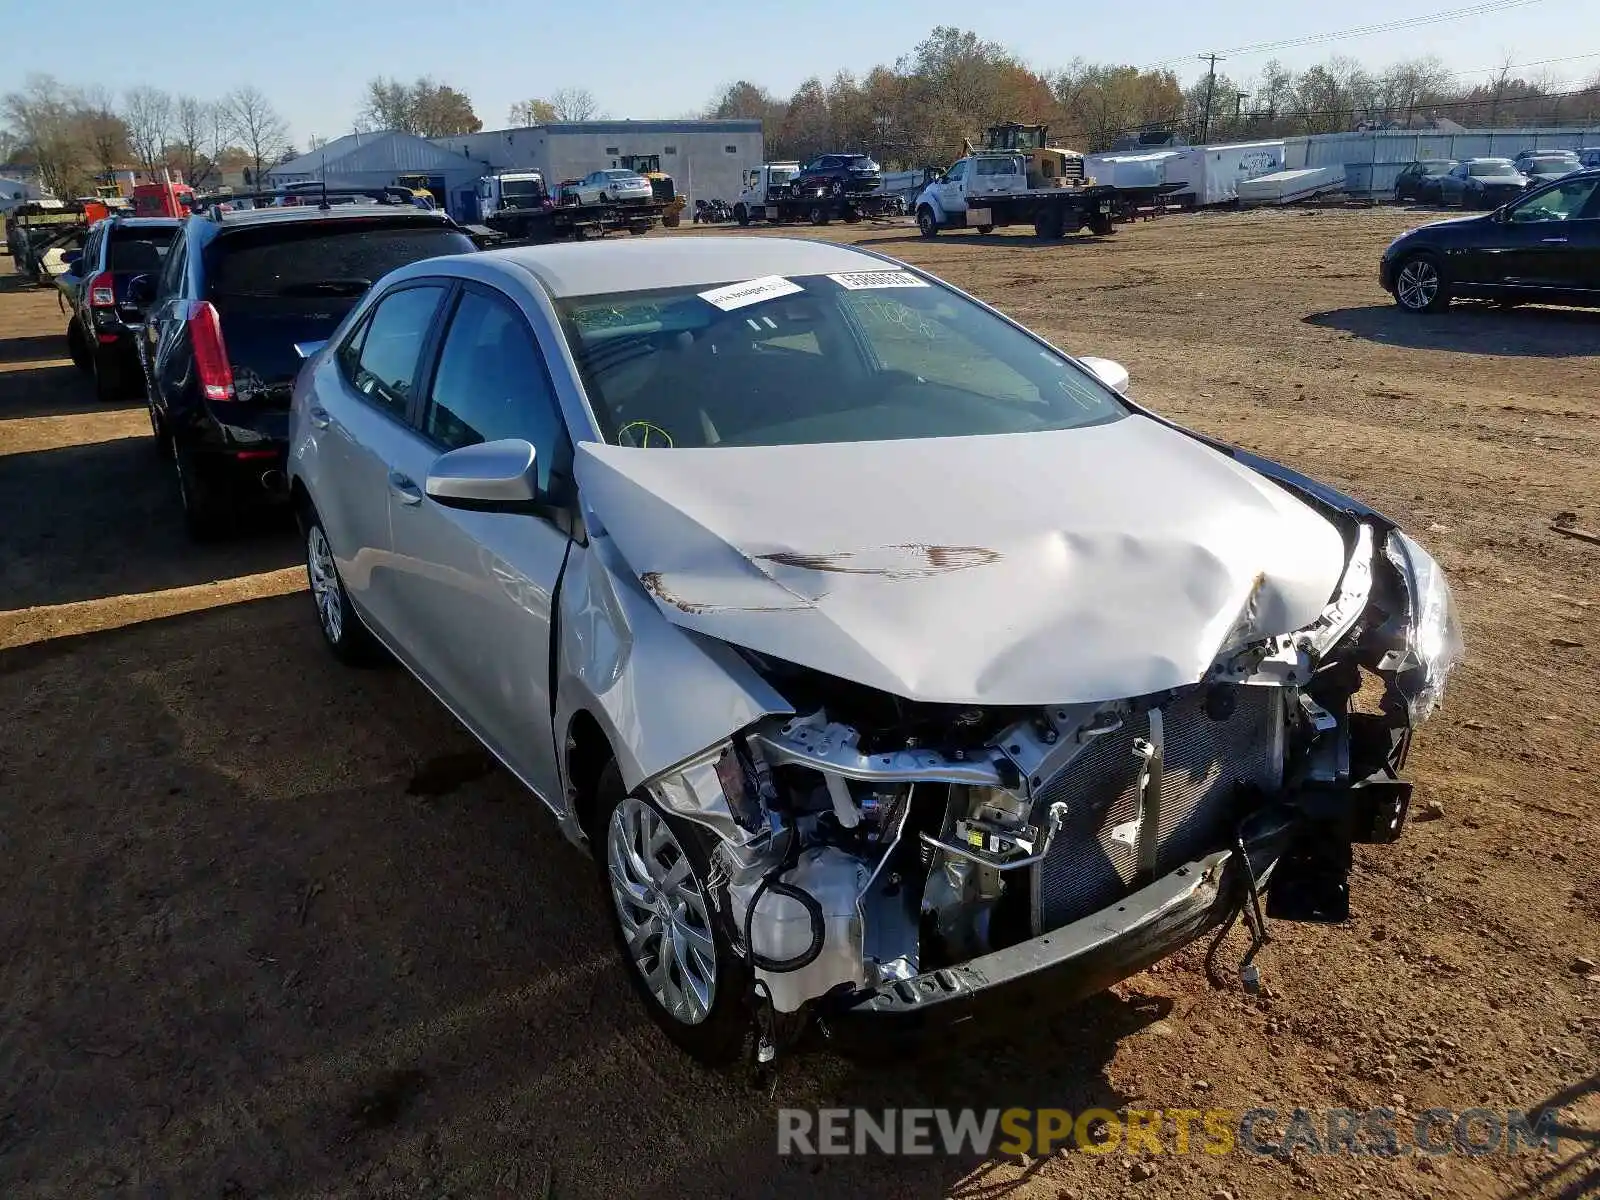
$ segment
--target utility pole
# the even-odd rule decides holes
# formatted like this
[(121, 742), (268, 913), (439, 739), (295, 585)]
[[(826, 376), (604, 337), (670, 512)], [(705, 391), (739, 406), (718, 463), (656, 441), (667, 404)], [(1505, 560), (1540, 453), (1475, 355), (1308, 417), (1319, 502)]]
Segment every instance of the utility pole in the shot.
[(1215, 80), (1215, 66), (1218, 61), (1226, 61), (1220, 56), (1212, 52), (1211, 54), (1198, 56), (1199, 60), (1208, 62), (1209, 66), (1205, 96), (1200, 142), (1203, 146), (1208, 141), (1212, 99)]
[(1242, 101), (1249, 97), (1250, 93), (1236, 92), (1235, 117), (1235, 128), (1237, 129), (1242, 123)]

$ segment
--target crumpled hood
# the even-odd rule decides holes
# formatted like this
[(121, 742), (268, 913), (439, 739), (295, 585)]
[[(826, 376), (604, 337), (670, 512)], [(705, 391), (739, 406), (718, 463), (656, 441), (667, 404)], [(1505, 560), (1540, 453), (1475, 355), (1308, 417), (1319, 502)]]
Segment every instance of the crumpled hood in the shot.
[(1197, 683), (1223, 647), (1295, 630), (1314, 621), (1332, 595), (1345, 565), (1342, 539), (1331, 522), (1274, 484), (1181, 433), (1136, 414), (1101, 426), (1058, 432), (818, 445), (642, 449), (583, 442), (577, 449), (576, 473), (586, 502), (664, 615), (687, 629), (914, 700), (972, 704), (1035, 705), (1110, 700)]

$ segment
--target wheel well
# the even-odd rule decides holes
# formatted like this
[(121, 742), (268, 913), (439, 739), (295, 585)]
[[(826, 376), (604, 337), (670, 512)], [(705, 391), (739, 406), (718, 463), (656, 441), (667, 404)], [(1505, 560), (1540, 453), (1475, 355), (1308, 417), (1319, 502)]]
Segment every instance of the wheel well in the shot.
[(597, 720), (589, 712), (580, 710), (570, 722), (565, 745), (568, 786), (573, 798), (574, 814), (592, 845), (596, 843), (596, 831), (592, 828), (597, 786), (601, 773), (613, 757), (613, 751)]

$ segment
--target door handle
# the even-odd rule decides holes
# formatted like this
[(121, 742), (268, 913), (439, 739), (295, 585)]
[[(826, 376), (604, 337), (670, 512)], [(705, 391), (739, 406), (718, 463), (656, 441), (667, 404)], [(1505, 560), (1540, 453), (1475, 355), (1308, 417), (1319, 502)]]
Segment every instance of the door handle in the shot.
[(331, 418), (325, 409), (320, 406), (312, 406), (308, 411), (308, 417), (312, 425), (318, 429), (327, 429), (331, 422)]
[(1542, 241), (1546, 244), (1567, 244), (1568, 239), (1564, 237), (1543, 238)]
[(420, 503), (423, 497), (423, 493), (409, 477), (397, 471), (391, 470), (388, 476), (389, 489), (401, 503), (410, 506), (414, 506)]

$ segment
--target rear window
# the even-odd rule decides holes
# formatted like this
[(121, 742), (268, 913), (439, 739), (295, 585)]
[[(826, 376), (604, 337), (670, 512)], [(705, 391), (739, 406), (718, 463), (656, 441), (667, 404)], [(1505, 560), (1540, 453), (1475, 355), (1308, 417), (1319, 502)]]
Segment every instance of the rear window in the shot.
[(1485, 178), (1511, 176), (1517, 173), (1512, 163), (1508, 160), (1490, 160), (1469, 164), (1469, 174), (1474, 177)]
[(114, 273), (158, 273), (176, 234), (176, 227), (156, 228), (116, 228), (112, 230), (108, 254), (108, 269)]
[(241, 230), (217, 238), (206, 255), (212, 297), (307, 298), (359, 296), (390, 270), (426, 258), (474, 251), (474, 245), (462, 232), (446, 226), (420, 222), (393, 223), (379, 218), (264, 226)]

